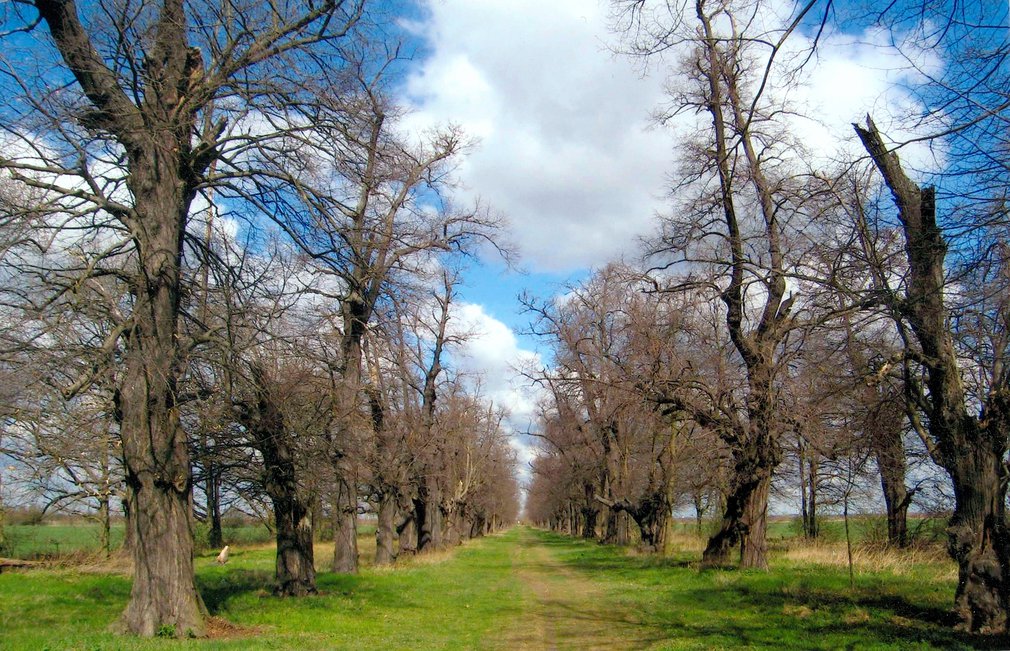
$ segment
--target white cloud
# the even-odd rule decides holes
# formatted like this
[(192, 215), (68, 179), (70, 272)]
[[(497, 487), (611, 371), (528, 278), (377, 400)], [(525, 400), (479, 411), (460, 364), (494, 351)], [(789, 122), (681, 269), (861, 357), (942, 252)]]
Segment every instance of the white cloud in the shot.
[[(825, 35), (818, 45), (817, 56), (807, 70), (807, 82), (794, 92), (796, 102), (810, 118), (793, 120), (793, 127), (808, 151), (821, 160), (841, 159), (848, 160), (863, 156), (865, 152), (854, 135), (853, 122), (862, 123), (868, 113), (872, 116), (880, 129), (895, 142), (902, 142), (925, 134), (914, 130), (925, 108), (908, 89), (922, 80), (917, 72), (910, 70), (905, 55), (915, 55), (919, 69), (936, 70), (942, 64), (935, 52), (915, 52), (912, 46), (906, 44), (903, 55), (890, 42), (890, 35), (880, 31), (869, 31), (854, 36), (832, 33)], [(934, 170), (943, 164), (941, 147), (931, 147), (925, 143), (916, 143), (901, 149), (901, 158), (915, 170)], [(794, 50), (805, 49), (812, 43), (798, 34), (791, 45)]]
[[(605, 45), (617, 40), (608, 30), (608, 3), (586, 0), (425, 0), (426, 19), (412, 26), (431, 48), (408, 79), (404, 89), (415, 110), (406, 126), (416, 128), (447, 122), (458, 123), (481, 141), (478, 149), (459, 169), (466, 195), (478, 195), (508, 216), (525, 262), (535, 270), (564, 271), (597, 265), (635, 249), (637, 237), (653, 232), (656, 213), (666, 209), (665, 193), (676, 150), (674, 134), (668, 129), (652, 128), (649, 114), (664, 102), (662, 70), (643, 76), (632, 61), (609, 52)], [(824, 162), (862, 154), (850, 124), (871, 112), (884, 132), (898, 142), (913, 135), (906, 126), (922, 108), (900, 84), (911, 81), (905, 60), (887, 41), (887, 34), (870, 32), (845, 37), (834, 31), (823, 36), (806, 85), (795, 92), (792, 107), (814, 117), (794, 120), (794, 128), (816, 160)], [(926, 144), (902, 149), (902, 157), (914, 168), (935, 169), (938, 162)], [(795, 53), (810, 45), (809, 38), (795, 32), (788, 47)], [(919, 64), (929, 68), (939, 65), (935, 54), (924, 53)], [(792, 4), (772, 5), (781, 20), (792, 12)]]
[(539, 368), (542, 362), (538, 353), (522, 348), (515, 334), (508, 326), (487, 313), (482, 306), (470, 303), (461, 303), (456, 306), (450, 325), (453, 334), (465, 333), (469, 336), (463, 345), (453, 353), (454, 366), (461, 372), (478, 376), (485, 396), (508, 412), (507, 426), (514, 432), (509, 441), (520, 461), (521, 472), (536, 453), (522, 434), (535, 425), (537, 401), (542, 397), (540, 392), (519, 370), (523, 368)]
[(468, 192), (479, 196), (508, 216), (525, 262), (537, 270), (564, 271), (600, 263), (634, 247), (636, 236), (651, 232), (672, 157), (672, 137), (662, 130), (649, 131), (649, 112), (662, 100), (661, 80), (640, 77), (631, 62), (606, 52), (607, 33), (605, 4), (583, 0), (552, 0), (549, 4), (532, 0), (443, 0), (427, 2), (428, 19), (417, 27), (433, 50), (408, 79), (406, 91), (415, 109), (409, 126), (418, 127), (451, 121), (462, 125), (481, 145), (459, 170)]
[(479, 375), (484, 394), (498, 405), (509, 411), (511, 425), (517, 429), (525, 429), (535, 414), (537, 396), (528, 379), (522, 376), (519, 369), (540, 363), (539, 354), (522, 348), (514, 332), (505, 324), (487, 313), (482, 306), (470, 303), (457, 304), (450, 326), (453, 334), (465, 333), (469, 335), (453, 356), (455, 367), (463, 373)]

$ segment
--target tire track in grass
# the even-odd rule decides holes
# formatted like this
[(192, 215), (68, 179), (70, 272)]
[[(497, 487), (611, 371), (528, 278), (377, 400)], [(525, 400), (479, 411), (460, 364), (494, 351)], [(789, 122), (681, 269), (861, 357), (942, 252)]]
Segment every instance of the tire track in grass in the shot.
[(650, 643), (641, 637), (642, 631), (630, 616), (609, 600), (604, 590), (587, 576), (567, 568), (533, 531), (523, 528), (519, 533), (518, 539), (511, 551), (512, 568), (525, 591), (522, 616), (507, 633), (499, 648), (532, 650), (549, 649), (638, 649)]

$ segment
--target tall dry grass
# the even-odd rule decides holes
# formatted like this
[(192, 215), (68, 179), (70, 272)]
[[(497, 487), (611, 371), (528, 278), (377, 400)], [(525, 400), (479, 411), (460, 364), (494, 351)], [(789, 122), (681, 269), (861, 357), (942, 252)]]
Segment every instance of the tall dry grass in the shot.
[[(932, 543), (919, 543), (906, 548), (897, 548), (877, 542), (862, 542), (852, 545), (853, 567), (856, 572), (888, 572), (898, 575), (909, 575), (918, 567), (928, 565), (940, 570), (938, 578), (957, 580), (957, 565), (949, 558), (942, 544)], [(791, 538), (784, 540), (776, 540), (770, 547), (769, 553), (771, 562), (779, 560), (791, 563), (810, 565), (820, 565), (842, 568), (848, 568), (848, 555), (845, 541), (809, 540), (802, 538)], [(674, 533), (669, 536), (669, 553), (679, 553), (698, 556), (699, 561), (707, 542), (707, 537), (686, 533)]]
[[(942, 546), (934, 544), (915, 545), (905, 548), (899, 548), (873, 543), (853, 544), (852, 555), (853, 568), (857, 571), (889, 572), (898, 575), (908, 575), (918, 566), (927, 565), (937, 566), (945, 568), (943, 578), (957, 579), (957, 565), (951, 560)], [(849, 561), (845, 542), (828, 542), (793, 540), (784, 551), (780, 553), (782, 558), (790, 562), (847, 567)]]

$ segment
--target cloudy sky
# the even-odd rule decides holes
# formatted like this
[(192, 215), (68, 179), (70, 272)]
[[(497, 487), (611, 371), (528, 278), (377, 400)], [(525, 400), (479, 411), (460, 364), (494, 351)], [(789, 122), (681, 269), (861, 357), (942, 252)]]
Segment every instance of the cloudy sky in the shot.
[[(588, 269), (620, 256), (634, 256), (638, 239), (654, 230), (675, 158), (675, 129), (656, 127), (649, 115), (663, 102), (665, 69), (659, 65), (645, 71), (635, 62), (611, 52), (616, 39), (608, 30), (608, 2), (587, 0), (423, 0), (419, 20), (410, 28), (426, 45), (411, 68), (403, 92), (412, 109), (411, 127), (450, 122), (462, 125), (480, 144), (459, 170), (465, 197), (478, 197), (508, 217), (526, 275), (503, 271), (494, 263), (471, 271), (458, 318), (477, 333), (460, 360), (466, 370), (483, 372), (486, 392), (512, 410), (514, 427), (525, 430), (533, 413), (536, 395), (511, 369), (517, 364), (538, 362), (535, 342), (521, 334), (524, 321), (516, 296), (524, 288), (543, 296), (558, 292), (563, 281), (584, 277)], [(919, 108), (901, 89), (903, 60), (888, 48), (883, 35), (827, 33), (804, 87), (798, 91), (796, 102), (809, 106), (816, 119), (798, 119), (794, 125), (802, 140), (827, 160), (853, 145), (851, 123), (871, 111), (884, 132), (901, 137), (896, 126), (903, 115)], [(924, 167), (931, 166), (928, 150), (903, 152)], [(793, 48), (806, 46), (808, 36), (795, 34)]]

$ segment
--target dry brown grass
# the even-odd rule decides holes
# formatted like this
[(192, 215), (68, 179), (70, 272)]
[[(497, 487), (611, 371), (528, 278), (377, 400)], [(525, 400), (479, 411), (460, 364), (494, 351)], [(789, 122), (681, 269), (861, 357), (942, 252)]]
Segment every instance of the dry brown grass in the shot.
[(708, 539), (693, 534), (683, 533), (673, 533), (668, 535), (668, 542), (670, 549), (679, 552), (701, 554), (704, 550)]
[[(948, 569), (941, 577), (956, 579), (957, 573), (956, 566), (941, 547), (935, 545), (915, 546), (904, 549), (899, 549), (878, 545), (854, 545), (853, 550), (853, 566), (858, 571), (875, 571), (888, 572), (898, 575), (906, 575), (916, 566), (926, 564), (942, 565)], [(845, 542), (815, 542), (793, 541), (786, 550), (780, 553), (780, 557), (792, 562), (847, 567), (848, 556)]]
[(258, 636), (264, 632), (264, 628), (256, 626), (241, 626), (228, 621), (222, 618), (214, 616), (206, 617), (205, 623), (206, 629), (206, 636), (211, 639), (238, 639)]
[(87, 574), (107, 574), (129, 576), (132, 572), (132, 561), (128, 553), (120, 549), (107, 556), (101, 551), (82, 551), (65, 554), (59, 557), (42, 561), (38, 563), (37, 567), (52, 570), (58, 570)]
[[(853, 546), (853, 567), (858, 572), (875, 571), (892, 573), (896, 575), (907, 575), (917, 566), (932, 565), (944, 568), (937, 578), (957, 580), (957, 565), (950, 559), (941, 544), (921, 544), (902, 549), (871, 543), (861, 543)], [(823, 565), (843, 568), (849, 566), (845, 541), (810, 541), (800, 538), (794, 538), (771, 545), (770, 554), (772, 559), (779, 559), (800, 564)], [(676, 533), (669, 538), (670, 552), (697, 555), (699, 561), (708, 539), (688, 533)], [(721, 580), (732, 581), (731, 575), (717, 577), (717, 582)]]

